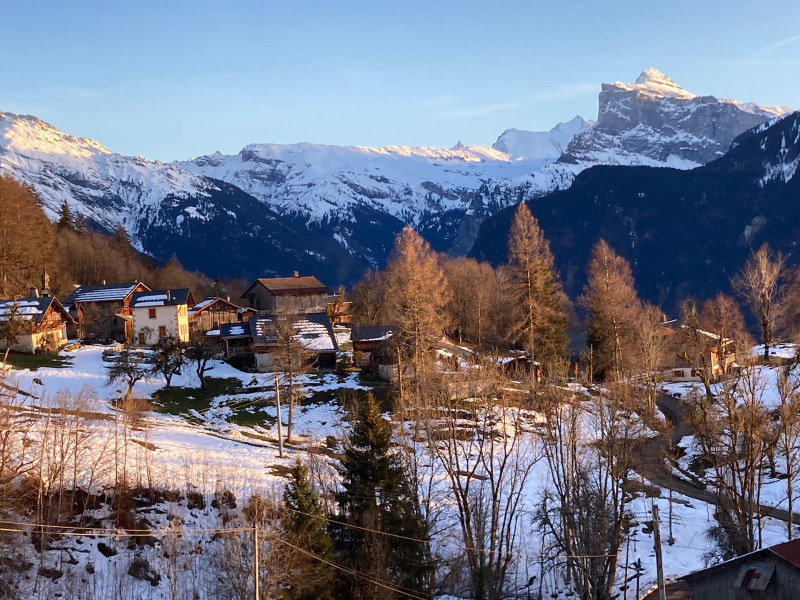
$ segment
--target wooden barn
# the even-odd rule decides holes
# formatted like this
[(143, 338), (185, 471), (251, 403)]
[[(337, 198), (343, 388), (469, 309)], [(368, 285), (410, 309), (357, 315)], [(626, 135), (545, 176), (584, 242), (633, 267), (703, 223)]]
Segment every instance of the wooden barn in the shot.
[(218, 297), (209, 297), (196, 304), (189, 310), (188, 315), (189, 326), (192, 331), (197, 331), (208, 332), (214, 330), (218, 330), (222, 324), (235, 323), (240, 322), (242, 314), (241, 307), (226, 299)]

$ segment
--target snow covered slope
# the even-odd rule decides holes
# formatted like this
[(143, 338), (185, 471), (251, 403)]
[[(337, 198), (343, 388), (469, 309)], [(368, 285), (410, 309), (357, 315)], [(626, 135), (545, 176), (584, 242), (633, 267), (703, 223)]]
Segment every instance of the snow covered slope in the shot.
[[(471, 249), (481, 223), (504, 208), (534, 196), (570, 186), (577, 173), (594, 164), (635, 164), (691, 168), (722, 155), (737, 135), (786, 111), (691, 94), (658, 71), (649, 68), (632, 84), (604, 84), (600, 93), (599, 116), (595, 125), (579, 116), (544, 133), (507, 129), (491, 147), (457, 145), (450, 149), (397, 146), (368, 147), (309, 144), (250, 144), (234, 155), (213, 154), (167, 164), (117, 154), (91, 139), (73, 137), (34, 117), (0, 112), (0, 173), (9, 173), (37, 191), (49, 216), (54, 217), (64, 199), (95, 226), (109, 231), (122, 223), (137, 247), (162, 260), (175, 254), (188, 266), (221, 275), (289, 274), (294, 270), (313, 270), (333, 283), (356, 281), (365, 267), (381, 266), (390, 252), (393, 235), (406, 223), (411, 223), (439, 250), (463, 255)], [(226, 258), (198, 258), (209, 246), (223, 242), (231, 251)]]
[(506, 153), (515, 159), (557, 159), (565, 150), (574, 137), (592, 126), (594, 122), (585, 120), (579, 115), (567, 122), (559, 123), (547, 132), (536, 132), (513, 129), (508, 129), (503, 132), (492, 147), (497, 150)]
[(492, 179), (508, 180), (536, 170), (557, 157), (515, 161), (506, 153), (493, 148), (456, 146), (453, 150), (398, 146), (373, 147), (324, 145), (300, 143), (288, 145), (268, 144), (250, 144), (235, 155), (214, 154), (174, 164), (187, 171), (225, 181), (238, 187), (265, 203), (281, 210), (298, 212), (315, 219), (348, 217), (352, 205), (366, 205), (390, 214), (406, 222), (418, 223), (427, 213), (463, 209), (469, 204), (468, 196), (485, 181)]

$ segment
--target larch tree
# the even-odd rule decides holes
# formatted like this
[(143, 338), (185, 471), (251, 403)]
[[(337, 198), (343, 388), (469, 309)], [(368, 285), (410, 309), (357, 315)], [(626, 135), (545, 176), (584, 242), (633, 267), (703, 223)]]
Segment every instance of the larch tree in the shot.
[(781, 252), (773, 253), (765, 242), (757, 251), (752, 253), (742, 269), (732, 280), (733, 287), (742, 297), (748, 305), (758, 322), (764, 347), (764, 359), (768, 361), (770, 348), (773, 343), (776, 325), (780, 316), (786, 290), (785, 280), (785, 260)]
[(54, 244), (53, 229), (33, 192), (9, 176), (3, 175), (0, 179), (0, 285), (3, 297), (24, 293), (33, 285), (37, 285), (39, 276), (45, 264), (53, 264)]
[(606, 379), (620, 381), (630, 365), (630, 353), (632, 333), (631, 325), (641, 304), (636, 292), (632, 273), (629, 262), (616, 253), (605, 240), (600, 239), (594, 248), (588, 267), (588, 279), (580, 303), (588, 310), (587, 333), (587, 343), (589, 347), (593, 374), (600, 374)]
[(386, 296), (385, 305), (387, 322), (394, 327), (393, 341), (400, 355), (413, 365), (417, 387), (427, 364), (428, 351), (443, 334), (447, 325), (447, 314), (446, 307), (450, 297), (450, 288), (436, 254), (425, 240), (410, 226), (406, 226), (396, 239), (392, 257), (385, 270), (386, 284)]
[[(530, 362), (539, 361), (545, 368), (553, 361), (566, 355), (568, 340), (566, 333), (568, 320), (562, 304), (565, 298), (555, 273), (553, 256), (549, 244), (537, 221), (523, 201), (518, 207), (511, 226), (508, 244), (508, 271), (510, 276), (508, 282), (513, 319), (510, 335), (513, 341), (523, 346), (529, 354)], [(533, 363), (530, 370), (533, 376)]]

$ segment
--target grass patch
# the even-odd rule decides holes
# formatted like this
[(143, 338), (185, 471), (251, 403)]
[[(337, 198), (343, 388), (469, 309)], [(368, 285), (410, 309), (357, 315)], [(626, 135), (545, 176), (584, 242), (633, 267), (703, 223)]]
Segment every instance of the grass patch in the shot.
[(221, 378), (207, 377), (206, 382), (206, 389), (182, 387), (173, 387), (159, 390), (153, 394), (154, 404), (163, 412), (168, 414), (179, 415), (192, 410), (203, 410), (211, 407), (211, 400), (217, 396), (234, 394), (236, 389), (242, 385), (238, 378)]
[(71, 366), (71, 357), (67, 356), (62, 356), (54, 352), (50, 352), (39, 354), (18, 353), (13, 351), (8, 354), (7, 364), (16, 369), (27, 369), (35, 371), (42, 367), (53, 368), (65, 368)]

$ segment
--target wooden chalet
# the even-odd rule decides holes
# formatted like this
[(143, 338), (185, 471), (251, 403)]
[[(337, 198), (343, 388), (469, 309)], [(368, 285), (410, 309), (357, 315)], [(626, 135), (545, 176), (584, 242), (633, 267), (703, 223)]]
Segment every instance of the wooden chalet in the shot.
[[(33, 290), (29, 298), (0, 300), (0, 324), (6, 331), (10, 321), (19, 325), (15, 340), (11, 340), (10, 349), (14, 351), (34, 354), (38, 352), (58, 350), (66, 344), (68, 339), (67, 330), (68, 325), (74, 325), (74, 321), (70, 314), (56, 298), (51, 296), (39, 297), (38, 291)], [(0, 348), (5, 349), (8, 338), (3, 338), (0, 342)]]
[(130, 303), (133, 294), (150, 290), (143, 282), (135, 282), (79, 286), (62, 301), (64, 306), (75, 322), (68, 332), (71, 337), (98, 339), (114, 339), (119, 342), (131, 342), (133, 337), (133, 327)]
[(218, 330), (222, 324), (234, 323), (241, 322), (241, 318), (244, 313), (239, 306), (226, 299), (218, 297), (209, 297), (196, 304), (189, 310), (188, 315), (189, 326), (191, 331), (200, 331), (204, 333)]
[(326, 311), (328, 303), (328, 288), (314, 276), (301, 276), (296, 271), (293, 277), (267, 278), (260, 278), (254, 281), (241, 297), (243, 305), (256, 310), (264, 314), (280, 314), (317, 313)]

